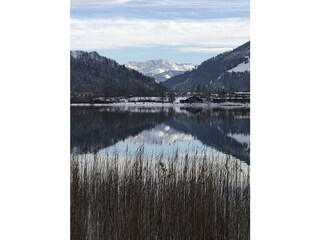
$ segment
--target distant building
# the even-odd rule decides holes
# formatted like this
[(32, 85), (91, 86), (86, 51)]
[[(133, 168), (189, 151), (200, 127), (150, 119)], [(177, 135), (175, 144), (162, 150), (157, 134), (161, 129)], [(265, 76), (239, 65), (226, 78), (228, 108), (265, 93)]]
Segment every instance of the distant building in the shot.
[(193, 97), (190, 97), (184, 100), (180, 100), (180, 103), (203, 103), (203, 100), (200, 98), (196, 96), (191, 96)]

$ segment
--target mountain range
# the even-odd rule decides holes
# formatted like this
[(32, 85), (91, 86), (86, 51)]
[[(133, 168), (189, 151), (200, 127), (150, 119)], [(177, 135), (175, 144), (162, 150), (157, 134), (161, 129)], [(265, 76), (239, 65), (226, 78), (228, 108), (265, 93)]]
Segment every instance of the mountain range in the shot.
[(157, 83), (153, 78), (146, 76), (135, 70), (127, 68), (123, 65), (118, 64), (117, 62), (111, 59), (101, 56), (96, 52), (74, 51), (70, 51), (71, 85), (71, 102), (87, 102), (100, 97), (127, 96), (162, 96), (167, 89), (160, 84)]
[(156, 59), (154, 60), (148, 60), (144, 62), (136, 62), (132, 61), (127, 63), (125, 66), (132, 69), (136, 70), (144, 74), (145, 75), (155, 78), (156, 81), (162, 82), (172, 77), (183, 73), (187, 71), (191, 71), (197, 67), (198, 66), (194, 64), (190, 64), (182, 63), (183, 64), (172, 63), (166, 60), (160, 59)]
[(198, 66), (191, 64), (173, 64), (167, 61), (159, 59), (143, 62), (130, 62), (126, 65), (121, 65), (111, 59), (101, 56), (96, 52), (74, 51), (70, 51), (71, 83), (71, 102), (90, 102), (100, 98), (121, 96), (125, 97), (132, 96), (163, 96), (168, 92), (200, 92), (213, 93), (236, 92), (250, 92), (250, 42), (247, 42), (231, 51), (220, 54), (203, 62)]
[(250, 91), (250, 41), (242, 45), (231, 51), (220, 54), (203, 62), (195, 69), (173, 77), (163, 82), (163, 85), (167, 87), (173, 91), (180, 92), (206, 91), (209, 92), (221, 92)]

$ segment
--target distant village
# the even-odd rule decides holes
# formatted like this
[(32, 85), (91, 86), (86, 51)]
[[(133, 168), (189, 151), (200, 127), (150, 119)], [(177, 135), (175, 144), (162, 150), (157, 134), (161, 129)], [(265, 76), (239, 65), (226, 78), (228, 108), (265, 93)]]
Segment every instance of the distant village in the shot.
[(250, 104), (250, 92), (241, 92), (218, 94), (207, 94), (199, 92), (187, 92), (179, 94), (175, 93), (168, 93), (164, 96), (160, 97), (139, 97), (135, 96), (123, 97), (102, 97), (94, 98), (91, 103), (94, 104), (115, 104), (119, 103), (124, 104), (146, 103), (171, 104), (204, 104), (217, 103), (215, 104), (224, 103), (229, 103)]

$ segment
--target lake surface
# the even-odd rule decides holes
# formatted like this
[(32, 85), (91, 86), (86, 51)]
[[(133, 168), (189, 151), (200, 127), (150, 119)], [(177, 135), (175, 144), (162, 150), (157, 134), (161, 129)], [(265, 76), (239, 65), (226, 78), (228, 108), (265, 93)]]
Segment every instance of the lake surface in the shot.
[(183, 153), (194, 154), (207, 153), (221, 155), (229, 155), (250, 165), (250, 110), (223, 110), (199, 108), (168, 107), (164, 108), (160, 107), (154, 107), (150, 108), (142, 107), (71, 107), (71, 154), (86, 154), (90, 153), (101, 154), (106, 154), (116, 152), (120, 155), (129, 154), (134, 154), (137, 150), (143, 146), (145, 153), (149, 155)]

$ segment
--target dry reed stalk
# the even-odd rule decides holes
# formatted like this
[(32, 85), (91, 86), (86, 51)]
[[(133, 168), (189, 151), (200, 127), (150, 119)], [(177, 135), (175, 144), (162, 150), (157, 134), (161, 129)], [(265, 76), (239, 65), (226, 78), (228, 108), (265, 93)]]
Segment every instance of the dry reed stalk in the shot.
[(140, 150), (135, 157), (126, 157), (120, 161), (118, 155), (108, 156), (71, 155), (71, 240), (134, 239), (197, 239), (248, 240), (250, 235), (250, 201), (249, 168), (244, 169), (240, 162), (229, 159), (214, 159), (205, 155), (194, 156), (190, 158), (190, 154), (180, 158), (177, 154), (166, 158), (162, 155), (155, 158), (144, 155), (143, 150)]

